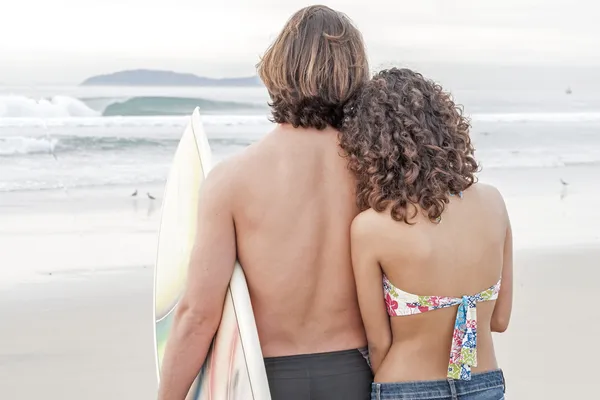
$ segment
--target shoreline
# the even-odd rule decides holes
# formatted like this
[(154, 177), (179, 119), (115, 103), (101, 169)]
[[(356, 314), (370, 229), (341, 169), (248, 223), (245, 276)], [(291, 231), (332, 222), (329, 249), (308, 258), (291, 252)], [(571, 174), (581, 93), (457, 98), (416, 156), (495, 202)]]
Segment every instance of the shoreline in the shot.
[[(0, 267), (0, 288), (29, 279), (39, 280), (40, 274), (66, 271), (120, 268), (129, 265), (153, 265), (156, 249), (164, 182), (154, 184), (122, 185), (70, 190), (12, 192), (0, 194), (0, 248), (4, 249), (4, 266)], [(583, 246), (590, 247), (600, 244), (600, 209), (589, 206), (600, 202), (600, 186), (593, 184), (600, 171), (600, 167), (566, 167), (553, 169), (493, 170), (480, 174), (480, 182), (494, 184), (504, 196), (512, 223), (515, 250), (530, 249), (551, 250), (555, 247)], [(560, 178), (569, 181), (568, 187), (561, 185)], [(145, 192), (150, 192), (156, 200), (148, 199)], [(139, 191), (137, 197), (130, 197), (135, 190)]]

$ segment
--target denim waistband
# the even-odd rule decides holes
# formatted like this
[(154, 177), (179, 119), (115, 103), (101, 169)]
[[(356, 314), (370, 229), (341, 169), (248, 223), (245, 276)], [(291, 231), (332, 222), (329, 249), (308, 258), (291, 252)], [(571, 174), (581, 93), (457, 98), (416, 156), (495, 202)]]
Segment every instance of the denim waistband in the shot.
[(407, 382), (393, 383), (380, 383), (374, 382), (372, 385), (372, 398), (384, 400), (390, 398), (397, 400), (414, 400), (444, 398), (455, 398), (487, 390), (500, 388), (505, 389), (505, 380), (501, 368), (493, 371), (472, 374), (471, 381), (450, 379), (440, 380)]

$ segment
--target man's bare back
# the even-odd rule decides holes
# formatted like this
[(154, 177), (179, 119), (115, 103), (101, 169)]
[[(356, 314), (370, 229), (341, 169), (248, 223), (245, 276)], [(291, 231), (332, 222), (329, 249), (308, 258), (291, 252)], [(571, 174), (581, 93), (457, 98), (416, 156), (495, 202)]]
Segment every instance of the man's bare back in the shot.
[(235, 227), (238, 257), (247, 278), (264, 356), (269, 357), (334, 351), (366, 346), (364, 330), (358, 306), (350, 258), (350, 224), (358, 212), (354, 199), (354, 181), (346, 167), (346, 162), (339, 154), (337, 131), (330, 128), (323, 131), (293, 128), (288, 125), (278, 125), (270, 134), (223, 165), (222, 173), (231, 175), (231, 206)]

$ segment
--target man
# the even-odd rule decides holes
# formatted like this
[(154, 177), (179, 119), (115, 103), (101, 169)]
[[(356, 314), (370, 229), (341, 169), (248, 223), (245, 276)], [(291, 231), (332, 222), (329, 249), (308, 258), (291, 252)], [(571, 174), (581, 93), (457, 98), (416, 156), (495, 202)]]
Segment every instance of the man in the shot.
[(350, 257), (350, 224), (358, 212), (355, 202), (354, 182), (338, 149), (338, 128), (342, 121), (342, 107), (369, 77), (367, 60), (361, 34), (344, 14), (323, 6), (310, 6), (295, 13), (258, 64), (258, 72), (271, 96), (272, 120), (278, 124), (264, 139), (214, 168), (201, 189), (198, 235), (189, 271), (188, 286), (178, 308), (163, 363), (159, 400), (183, 400), (200, 368), (220, 321), (226, 291), (237, 257), (243, 267), (248, 283), (273, 400), (338, 399), (351, 400), (368, 399), (373, 375), (359, 349), (367, 344), (357, 302)]

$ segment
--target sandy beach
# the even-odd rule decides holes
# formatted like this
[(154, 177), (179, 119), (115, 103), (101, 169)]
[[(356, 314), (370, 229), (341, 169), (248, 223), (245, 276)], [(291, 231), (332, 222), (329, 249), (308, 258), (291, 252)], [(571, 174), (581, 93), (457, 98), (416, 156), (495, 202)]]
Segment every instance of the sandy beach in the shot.
[(152, 268), (139, 267), (117, 272), (106, 271), (102, 273), (72, 272), (46, 281), (24, 284), (3, 292), (0, 310), (2, 321), (0, 360), (0, 387), (3, 399), (109, 399), (152, 399), (156, 397), (156, 383), (153, 350), (152, 321)]
[[(158, 197), (155, 202), (142, 195), (132, 199), (130, 188), (119, 187), (106, 190), (36, 193), (4, 193), (0, 202), (0, 247), (11, 268), (3, 268), (0, 277), (0, 313), (2, 320), (0, 340), (0, 392), (5, 399), (24, 400), (41, 398), (66, 400), (143, 399), (155, 398), (156, 383), (153, 349), (152, 296), (153, 264), (160, 205), (161, 186), (140, 188), (140, 193), (151, 192)], [(494, 182), (504, 191), (513, 222), (515, 241), (515, 301), (511, 325), (506, 333), (497, 336), (496, 345), (500, 364), (505, 371), (509, 398), (518, 400), (584, 398), (593, 392), (595, 361), (600, 355), (596, 340), (600, 335), (600, 320), (593, 306), (599, 284), (600, 235), (597, 227), (600, 222), (600, 212), (592, 207), (600, 198), (597, 187), (585, 177), (598, 173), (598, 169), (584, 170), (563, 168), (541, 174), (538, 170), (489, 174), (485, 180)], [(559, 175), (570, 181), (568, 190), (556, 184)], [(536, 182), (534, 190), (525, 182)]]

